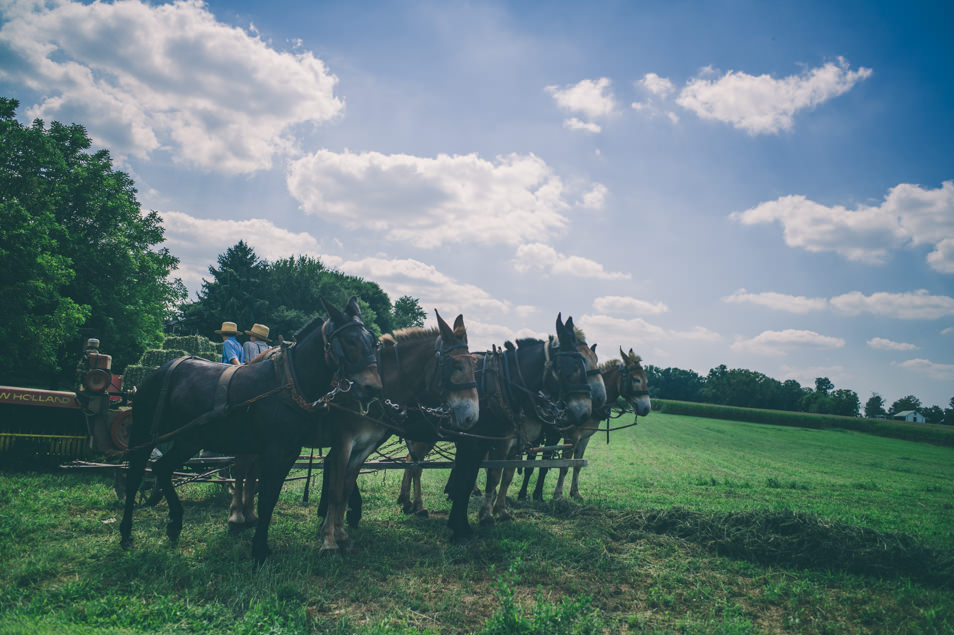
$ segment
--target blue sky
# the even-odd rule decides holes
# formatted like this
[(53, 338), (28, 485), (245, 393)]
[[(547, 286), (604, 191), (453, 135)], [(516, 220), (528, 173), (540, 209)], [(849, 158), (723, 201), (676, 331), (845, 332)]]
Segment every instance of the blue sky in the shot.
[(0, 94), (21, 100), (20, 117), (79, 122), (135, 178), (143, 205), (164, 215), (168, 247), (183, 261), (179, 274), (194, 293), (216, 255), (242, 238), (268, 259), (304, 253), (377, 282), (394, 298), (407, 293), (449, 316), (464, 313), (473, 348), (552, 331), (557, 312), (573, 316), (605, 359), (632, 346), (651, 364), (695, 369), (702, 374), (721, 363), (811, 385), (819, 375), (866, 398), (876, 391), (888, 402), (913, 393), (927, 405), (947, 405), (954, 392), (954, 49), (950, 36), (954, 7), (944, 3), (643, 3), (273, 2), (89, 3), (0, 1)]

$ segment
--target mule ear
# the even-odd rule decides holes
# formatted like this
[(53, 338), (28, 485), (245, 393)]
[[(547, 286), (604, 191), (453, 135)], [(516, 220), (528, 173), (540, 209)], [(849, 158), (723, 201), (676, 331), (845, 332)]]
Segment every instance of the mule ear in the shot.
[(349, 300), (346, 306), (346, 310), (349, 315), (356, 317), (361, 321), (361, 312), (357, 297), (353, 295)]
[(320, 296), (320, 300), (328, 314), (329, 318), (333, 324), (340, 325), (347, 321), (347, 317), (336, 307), (322, 296)]
[(455, 334), (465, 342), (467, 341), (466, 327), (465, 326), (462, 314), (459, 314), (456, 318), (454, 322), (453, 329)]
[(559, 312), (556, 321), (556, 332), (558, 336), (561, 336), (564, 326), (562, 319), (562, 312)]
[(629, 353), (630, 358), (634, 358), (637, 357), (637, 356), (632, 348), (630, 348)]
[(445, 342), (453, 342), (454, 338), (454, 333), (450, 326), (446, 322), (439, 314), (439, 313), (435, 308), (435, 314), (437, 318), (440, 335)]
[(625, 352), (623, 350), (621, 346), (620, 346), (619, 350), (621, 357), (624, 362), (627, 361), (627, 356)]
[(576, 333), (572, 317), (568, 317), (564, 325), (562, 332), (558, 332), (560, 343), (561, 345), (572, 346), (576, 343)]
[(595, 354), (597, 345), (595, 342), (590, 348), (593, 353)]

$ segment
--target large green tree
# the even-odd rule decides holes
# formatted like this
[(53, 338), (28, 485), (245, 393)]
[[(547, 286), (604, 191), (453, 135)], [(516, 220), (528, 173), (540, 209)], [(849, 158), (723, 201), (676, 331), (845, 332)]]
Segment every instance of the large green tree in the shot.
[(866, 402), (864, 410), (864, 416), (868, 418), (875, 418), (886, 414), (884, 407), (885, 403), (883, 398), (876, 393), (873, 393), (871, 397)]
[(68, 383), (85, 335), (101, 338), (103, 349), (114, 356), (114, 368), (118, 370), (137, 358), (144, 348), (161, 340), (163, 323), (185, 292), (180, 282), (169, 278), (179, 262), (165, 249), (155, 249), (163, 240), (162, 222), (157, 212), (141, 212), (132, 180), (125, 173), (113, 170), (108, 150), (90, 152), (91, 142), (82, 125), (54, 122), (47, 128), (40, 119), (25, 127), (15, 119), (17, 100), (0, 98), (0, 285), (0, 335), (8, 350), (0, 359), (0, 382), (48, 385)]
[(257, 322), (268, 326), (273, 336), (281, 335), (288, 339), (311, 318), (324, 312), (319, 298), (323, 297), (342, 307), (352, 295), (358, 297), (363, 319), (370, 331), (377, 335), (399, 328), (423, 323), (424, 312), (415, 299), (405, 295), (393, 306), (388, 296), (376, 283), (329, 269), (317, 258), (305, 256), (283, 258), (272, 262), (260, 259), (249, 245), (241, 241), (217, 257), (217, 266), (209, 267), (209, 274), (195, 300), (182, 306), (183, 328), (188, 332), (195, 332), (208, 336), (225, 321), (234, 321), (244, 331)]

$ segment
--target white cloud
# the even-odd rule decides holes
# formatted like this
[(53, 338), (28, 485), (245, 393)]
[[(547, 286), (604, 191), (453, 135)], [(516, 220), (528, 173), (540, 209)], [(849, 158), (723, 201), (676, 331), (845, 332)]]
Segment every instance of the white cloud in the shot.
[(553, 247), (540, 243), (521, 244), (517, 249), (515, 258), (512, 262), (515, 269), (520, 272), (525, 272), (535, 270), (541, 270), (554, 275), (567, 275), (584, 278), (591, 278), (608, 280), (621, 279), (630, 279), (631, 275), (627, 273), (605, 271), (602, 265), (590, 259), (578, 256), (568, 256), (558, 253)]
[(679, 118), (677, 114), (673, 112), (667, 112), (666, 115), (674, 125), (678, 123), (679, 122)]
[(934, 319), (954, 315), (954, 298), (946, 296), (930, 295), (927, 290), (922, 289), (913, 292), (903, 293), (890, 293), (880, 292), (867, 296), (857, 291), (834, 297), (830, 301), (834, 309), (849, 315), (858, 315), (867, 313), (897, 319)]
[(519, 305), (514, 308), (515, 313), (521, 318), (525, 318), (535, 314), (539, 311), (538, 307), (530, 305)]
[(549, 333), (524, 328), (515, 329), (495, 323), (476, 319), (470, 319), (466, 313), (464, 317), (467, 330), (469, 347), (471, 351), (490, 350), (493, 344), (500, 348), (506, 340), (513, 342), (519, 338), (534, 338), (546, 340)]
[(894, 186), (880, 206), (860, 206), (853, 211), (839, 205), (830, 207), (809, 200), (802, 196), (785, 196), (744, 211), (731, 213), (730, 218), (746, 225), (751, 225), (777, 222), (782, 226), (785, 243), (791, 247), (798, 247), (814, 252), (833, 251), (850, 260), (872, 263), (885, 263), (890, 249), (932, 244), (935, 248), (927, 257), (928, 264), (939, 272), (954, 273), (954, 181), (945, 181), (940, 188), (931, 190), (910, 183)]
[(814, 388), (815, 379), (819, 377), (829, 377), (836, 387), (845, 386), (851, 383), (852, 375), (846, 372), (845, 368), (839, 365), (831, 366), (823, 366), (796, 368), (783, 365), (781, 369), (783, 373), (782, 380), (795, 379), (804, 387)]
[(591, 133), (600, 133), (602, 129), (601, 126), (595, 123), (583, 121), (575, 117), (564, 119), (564, 127), (571, 130), (580, 130)]
[(191, 292), (199, 291), (203, 277), (208, 277), (208, 267), (215, 262), (217, 256), (241, 240), (249, 244), (260, 258), (274, 260), (291, 256), (305, 255), (320, 258), (325, 265), (333, 267), (341, 264), (341, 258), (323, 253), (319, 243), (314, 237), (306, 232), (291, 232), (276, 226), (271, 221), (264, 219), (233, 220), (200, 219), (178, 211), (161, 212), (165, 234), (164, 245), (180, 259), (180, 268), (176, 275), (180, 276)]
[(885, 338), (876, 337), (867, 341), (868, 346), (874, 349), (896, 351), (906, 351), (919, 349), (919, 347), (913, 344), (893, 341)]
[[(462, 313), (467, 317), (470, 313), (481, 315), (496, 315), (510, 311), (509, 303), (496, 299), (480, 287), (456, 280), (439, 271), (436, 267), (414, 259), (390, 259), (379, 257), (371, 257), (362, 259), (342, 262), (339, 266), (340, 271), (375, 281), (393, 300), (405, 294), (419, 299), (421, 305), (429, 314), (435, 307), (443, 314), (452, 316)], [(471, 329), (468, 322), (468, 334)]]
[(948, 327), (944, 329), (941, 332), (942, 335), (949, 335), (954, 334), (954, 327)]
[(611, 80), (605, 77), (597, 80), (584, 79), (578, 83), (561, 87), (554, 85), (547, 86), (545, 90), (550, 94), (561, 109), (568, 112), (581, 115), (585, 120), (575, 117), (571, 117), (564, 121), (564, 126), (571, 129), (583, 130), (593, 133), (601, 132), (601, 127), (592, 120), (609, 117), (617, 111), (617, 105), (611, 89)]
[(341, 113), (344, 103), (332, 92), (338, 79), (310, 52), (294, 54), (276, 51), (255, 34), (217, 21), (204, 4), (191, 0), (152, 6), (134, 0), (112, 3), (63, 2), (34, 9), (19, 8), (8, 13), (0, 33), (0, 47), (6, 50), (0, 78), (45, 94), (43, 101), (27, 110), (31, 117), (83, 122), (95, 142), (110, 147), (114, 153), (144, 157), (161, 149), (169, 150), (174, 159), (212, 171), (241, 174), (269, 168), (275, 155), (291, 151), (295, 143), (287, 131), (296, 124), (325, 122)]
[(321, 150), (290, 163), (287, 178), (288, 189), (304, 211), (351, 228), (369, 228), (387, 233), (389, 239), (408, 242), (418, 247), (435, 247), (444, 243), (515, 244), (556, 234), (568, 224), (563, 213), (569, 208), (561, 181), (544, 161), (532, 154), (499, 156), (493, 163), (475, 155), (439, 155), (435, 158), (423, 158), (405, 154), (357, 153)]
[(862, 67), (854, 71), (850, 69), (847, 60), (839, 57), (837, 63), (829, 62), (820, 67), (778, 80), (768, 75), (753, 76), (739, 71), (730, 71), (718, 79), (706, 79), (712, 69), (707, 69), (684, 86), (676, 100), (678, 104), (704, 118), (728, 123), (751, 134), (769, 134), (791, 129), (796, 111), (814, 107), (848, 91), (859, 81), (872, 75), (872, 69)]
[(661, 77), (655, 73), (650, 72), (644, 75), (643, 79), (638, 81), (637, 83), (654, 95), (661, 98), (667, 97), (675, 91), (673, 83), (667, 78)]
[(776, 310), (802, 314), (827, 309), (828, 301), (824, 298), (810, 298), (802, 296), (795, 296), (772, 292), (749, 293), (744, 287), (721, 299), (726, 303), (750, 303)]
[(590, 210), (599, 210), (603, 208), (608, 193), (608, 189), (604, 184), (596, 183), (592, 189), (584, 194), (582, 202), (582, 208)]
[(784, 355), (789, 348), (799, 346), (811, 346), (823, 348), (842, 348), (846, 342), (840, 338), (825, 336), (813, 331), (793, 329), (786, 329), (779, 331), (767, 330), (755, 337), (749, 339), (739, 338), (731, 346), (732, 350), (769, 355)]
[(602, 313), (631, 315), (636, 314), (644, 315), (649, 314), (661, 314), (669, 311), (668, 306), (662, 302), (656, 302), (654, 303), (630, 297), (618, 296), (602, 296), (595, 299), (593, 303), (594, 310)]
[(926, 359), (917, 358), (894, 364), (907, 370), (939, 380), (945, 380), (954, 379), (954, 365), (937, 363), (931, 361)]
[(700, 326), (694, 327), (684, 331), (668, 330), (648, 322), (640, 318), (621, 318), (599, 314), (585, 314), (577, 320), (577, 324), (585, 331), (589, 342), (599, 342), (602, 351), (614, 350), (621, 345), (624, 349), (637, 346), (643, 349), (648, 346), (657, 344), (664, 341), (669, 342), (687, 341), (692, 342), (716, 342), (722, 339), (719, 334)]

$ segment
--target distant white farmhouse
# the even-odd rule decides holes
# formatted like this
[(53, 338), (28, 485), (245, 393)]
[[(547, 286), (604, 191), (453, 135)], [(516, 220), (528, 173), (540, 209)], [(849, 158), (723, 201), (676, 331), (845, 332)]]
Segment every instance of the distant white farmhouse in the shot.
[(906, 411), (902, 411), (891, 415), (891, 419), (898, 420), (903, 420), (907, 422), (912, 422), (923, 423), (926, 421), (923, 415), (914, 410), (910, 410)]

